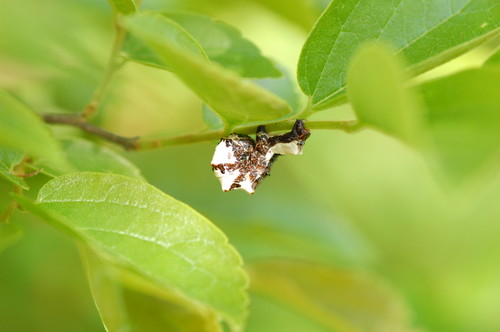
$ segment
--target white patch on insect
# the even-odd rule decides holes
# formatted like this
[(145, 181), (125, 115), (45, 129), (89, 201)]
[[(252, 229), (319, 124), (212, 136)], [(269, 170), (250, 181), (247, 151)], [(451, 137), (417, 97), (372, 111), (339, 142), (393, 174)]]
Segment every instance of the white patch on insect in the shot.
[(227, 171), (223, 173), (219, 170), (215, 170), (216, 177), (218, 178), (221, 183), (222, 189), (224, 191), (229, 191), (232, 185), (238, 177), (240, 174), (239, 170), (236, 170), (231, 172)]
[(228, 146), (221, 141), (221, 143), (217, 145), (213, 158), (211, 162), (212, 165), (231, 163), (236, 163), (236, 159), (233, 152), (233, 148), (232, 145)]
[(236, 188), (237, 189), (241, 189), (246, 191), (250, 194), (253, 194), (255, 191), (254, 183), (248, 174), (247, 174), (241, 182), (239, 182), (240, 187)]
[(214, 173), (221, 183), (222, 191), (229, 191), (235, 189), (242, 189), (253, 195), (256, 188), (265, 177), (269, 175), (271, 166), (278, 156), (287, 154), (292, 155), (296, 155), (301, 154), (305, 140), (310, 136), (310, 132), (304, 126), (302, 120), (297, 120), (294, 125), (291, 132), (281, 135), (275, 135), (269, 136), (265, 130), (265, 126), (260, 126), (257, 130), (256, 141), (246, 135), (232, 134), (227, 137), (221, 139), (215, 150), (211, 163)]
[(291, 141), (293, 142), (285, 143), (279, 143), (270, 148), (270, 151), (275, 154), (286, 155), (298, 155), (302, 154), (302, 149), (303, 145), (299, 143), (301, 142)]

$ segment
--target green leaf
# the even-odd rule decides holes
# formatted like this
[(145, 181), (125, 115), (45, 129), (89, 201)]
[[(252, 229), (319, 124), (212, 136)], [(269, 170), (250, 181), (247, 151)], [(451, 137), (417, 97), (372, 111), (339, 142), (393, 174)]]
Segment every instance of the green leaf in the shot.
[(405, 87), (405, 76), (403, 72), (404, 67), (397, 57), (393, 56), (391, 51), (382, 44), (378, 43), (368, 43), (360, 48), (352, 60), (349, 70), (347, 82), (349, 99), (361, 125), (370, 126), (410, 143), (415, 143), (419, 140), (421, 132), (422, 113), (418, 106), (414, 97)]
[[(182, 27), (177, 23), (170, 19), (166, 16), (159, 13), (155, 14), (143, 11), (141, 15), (148, 13), (151, 15), (157, 15), (158, 18), (161, 18), (161, 23), (155, 25), (155, 33), (163, 39), (167, 39), (176, 46), (203, 58), (207, 58), (206, 54), (199, 43)], [(129, 34), (126, 39), (123, 48), (124, 56), (130, 60), (151, 66), (163, 69), (172, 70), (170, 65), (153, 49), (147, 45), (147, 43), (141, 39)]]
[(500, 150), (500, 67), (484, 67), (480, 69), (475, 69), (466, 71), (425, 83), (421, 87), (423, 98), (428, 110), (428, 120), (433, 142), (436, 148), (437, 155), (451, 180), (460, 180), (472, 174), (488, 161), (496, 156)]
[(126, 19), (126, 25), (133, 35), (140, 39), (153, 49), (178, 77), (230, 126), (252, 122), (273, 120), (290, 113), (290, 108), (284, 101), (265, 90), (249, 82), (244, 81), (233, 73), (220, 67), (199, 56), (195, 55), (187, 49), (177, 44), (173, 39), (176, 35), (168, 36), (160, 32), (167, 30), (167, 26), (176, 25), (160, 14), (140, 13)]
[(369, 275), (350, 271), (338, 270), (328, 266), (303, 261), (283, 260), (271, 260), (252, 264), (248, 269), (251, 279), (251, 290), (285, 306), (292, 308), (331, 331), (371, 331), (375, 332), (394, 331), (411, 331), (409, 315), (406, 307), (399, 297), (389, 288)]
[[(292, 110), (294, 115), (298, 113), (302, 110), (303, 105), (302, 94), (299, 94), (299, 89), (296, 83), (294, 78), (292, 78), (285, 68), (280, 68), (283, 74), (282, 77), (276, 78), (266, 78), (262, 79), (254, 80), (255, 83), (260, 86), (286, 101)], [(291, 115), (289, 114), (287, 117)]]
[(321, 16), (304, 45), (298, 64), (298, 79), (303, 92), (310, 96), (313, 109), (320, 110), (345, 101), (346, 73), (350, 59), (358, 47), (367, 40), (382, 40), (393, 46), (398, 54), (402, 54), (407, 59), (414, 75), (433, 68), (459, 55), (498, 33), (500, 10), (497, 0), (453, 0), (426, 2), (407, 0), (334, 0)]
[(126, 307), (123, 298), (123, 291), (119, 284), (114, 281), (111, 276), (112, 270), (90, 249), (81, 244), (80, 250), (89, 282), (93, 298), (107, 332), (108, 331), (133, 331), (127, 316)]
[(223, 128), (224, 127), (224, 123), (223, 122), (207, 105), (203, 104), (202, 105), (202, 114), (203, 120), (207, 125), (208, 129), (213, 130), (218, 130)]
[[(219, 64), (223, 67), (233, 71), (243, 77), (261, 78), (264, 77), (276, 77), (281, 76), (281, 72), (276, 68), (272, 61), (262, 55), (257, 47), (251, 42), (243, 37), (237, 29), (225, 23), (213, 19), (207, 16), (185, 12), (160, 12), (163, 16), (174, 21), (178, 24), (194, 39), (211, 61)], [(169, 66), (164, 64), (161, 58), (157, 57), (153, 50), (149, 50), (140, 40), (131, 36), (127, 40), (124, 46), (125, 52), (131, 60), (138, 60), (146, 64), (170, 70)], [(139, 48), (142, 52), (136, 52)]]
[(241, 32), (232, 26), (204, 15), (185, 12), (165, 12), (164, 15), (173, 20), (183, 27), (186, 31), (198, 41), (210, 60), (221, 65), (223, 67), (233, 71), (243, 77), (257, 78), (272, 77), (278, 77), (282, 75), (281, 71), (277, 69), (273, 62), (267, 58), (263, 56), (257, 46), (242, 36)]
[[(62, 145), (68, 161), (73, 166), (74, 170), (79, 171), (98, 172), (111, 173), (123, 175), (133, 178), (144, 180), (138, 168), (128, 160), (118, 153), (111, 149), (82, 139), (74, 138), (61, 139)], [(41, 165), (45, 173), (54, 176), (59, 176), (68, 172), (57, 169), (50, 168), (45, 165)]]
[(1, 176), (12, 183), (26, 190), (29, 190), (29, 187), (23, 179), (13, 173), (13, 168), (19, 164), (23, 160), (24, 154), (21, 152), (13, 150), (0, 147), (0, 176)]
[(242, 261), (235, 249), (227, 243), (225, 235), (204, 217), (191, 208), (167, 195), (150, 185), (137, 180), (117, 175), (94, 173), (74, 173), (59, 177), (47, 183), (40, 191), (35, 210), (28, 204), (22, 204), (35, 213), (53, 222), (54, 218), (96, 248), (104, 251), (117, 262), (168, 289), (178, 291), (194, 301), (198, 301), (212, 308), (231, 324), (234, 330), (241, 328), (246, 316), (247, 297), (244, 290), (247, 282), (245, 274), (241, 268)]
[(11, 246), (19, 241), (23, 235), (23, 233), (21, 229), (15, 225), (10, 223), (0, 222), (0, 253), (1, 253)]
[(136, 12), (137, 10), (134, 0), (108, 0), (114, 11), (117, 12), (127, 15), (127, 14), (131, 14)]
[[(180, 299), (176, 299), (172, 293), (165, 296), (165, 291), (137, 278), (126, 283), (120, 281), (120, 276), (123, 272), (107, 263), (89, 248), (82, 245), (81, 250), (93, 296), (95, 302), (107, 331), (128, 331), (132, 332), (167, 331), (189, 332), (193, 331), (206, 332), (216, 332), (220, 330), (216, 315), (210, 311), (204, 311), (195, 306), (191, 306)], [(142, 289), (132, 288), (129, 284), (140, 285)]]
[(69, 166), (64, 158), (61, 148), (47, 127), (42, 121), (39, 116), (18, 100), (4, 91), (0, 89), (0, 145), (21, 151), (57, 167), (68, 168)]
[(484, 65), (489, 66), (496, 66), (500, 67), (500, 46), (486, 61)]

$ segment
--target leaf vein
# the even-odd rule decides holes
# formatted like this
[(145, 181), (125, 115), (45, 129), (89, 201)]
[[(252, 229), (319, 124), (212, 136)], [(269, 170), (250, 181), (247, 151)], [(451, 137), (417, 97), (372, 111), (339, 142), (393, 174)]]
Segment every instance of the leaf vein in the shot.
[(211, 280), (210, 285), (205, 287), (210, 288), (218, 281), (210, 272), (205, 269), (200, 267), (191, 259), (185, 255), (176, 250), (172, 249), (176, 245), (184, 244), (184, 242), (177, 243), (167, 244), (161, 241), (159, 241), (155, 238), (142, 235), (135, 233), (109, 229), (104, 229), (89, 227), (82, 228), (78, 228), (82, 231), (91, 231), (116, 234), (123, 236), (129, 237), (150, 243), (151, 244), (158, 246), (174, 254), (184, 261), (191, 265), (192, 269), (200, 272), (206, 275)]
[(395, 56), (399, 54), (409, 47), (423, 38), (431, 32), (435, 30), (452, 19), (460, 15), (461, 14), (463, 14), (463, 10), (470, 4), (470, 2), (465, 4), (461, 7), (459, 11), (452, 15), (451, 15), (430, 29), (429, 29), (419, 36), (418, 36), (413, 40), (395, 52)]
[(341, 34), (344, 33), (343, 29), (349, 21), (353, 13), (354, 13), (361, 2), (362, 1), (358, 1), (357, 3), (352, 9), (345, 20), (342, 24), (339, 32), (335, 38), (335, 39), (332, 45), (327, 52), (328, 54), (326, 61), (322, 64), (322, 68), (318, 79), (315, 84), (314, 89), (315, 91), (312, 96), (313, 98), (316, 93), (317, 89), (316, 91), (317, 86), (322, 79), (324, 75), (326, 67), (332, 55), (332, 51), (335, 47), (339, 39)]

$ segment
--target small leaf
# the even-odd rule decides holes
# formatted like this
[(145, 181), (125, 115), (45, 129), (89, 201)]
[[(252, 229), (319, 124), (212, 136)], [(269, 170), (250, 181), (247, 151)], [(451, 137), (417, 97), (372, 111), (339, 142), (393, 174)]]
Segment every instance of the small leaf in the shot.
[(64, 158), (61, 148), (47, 127), (42, 121), (39, 116), (22, 103), (4, 91), (0, 89), (0, 145), (24, 152), (28, 155), (36, 157), (54, 166), (64, 168), (69, 168), (69, 166)]
[[(98, 145), (86, 140), (75, 138), (61, 139), (62, 146), (68, 161), (76, 171), (81, 171), (111, 173), (123, 175), (133, 178), (143, 180), (140, 170), (128, 160), (113, 150), (104, 146)], [(54, 177), (67, 173), (60, 170), (51, 168), (44, 165), (38, 165), (43, 168), (44, 172)]]
[(472, 174), (500, 151), (500, 68), (492, 66), (466, 71), (425, 83), (421, 87), (423, 98), (428, 110), (428, 120), (433, 142), (436, 148), (437, 155), (451, 180), (460, 180)]
[(21, 229), (15, 225), (10, 223), (0, 222), (0, 253), (1, 253), (11, 246), (18, 242), (22, 238), (23, 234)]
[[(166, 291), (142, 281), (143, 288), (139, 290), (129, 287), (130, 281), (127, 285), (119, 281), (121, 271), (107, 263), (89, 248), (82, 245), (81, 250), (93, 296), (95, 302), (107, 331), (128, 331), (132, 332), (167, 331), (189, 332), (193, 331), (206, 332), (216, 332), (220, 330), (216, 315), (210, 311), (206, 312), (202, 311), (196, 306), (190, 306), (180, 299), (176, 300), (173, 294), (164, 295)], [(136, 276), (135, 285), (139, 282)]]
[(0, 147), (0, 176), (1, 176), (12, 183), (26, 190), (29, 190), (29, 187), (23, 179), (13, 173), (13, 168), (18, 165), (22, 161), (24, 156), (22, 152), (17, 151)]
[(112, 7), (115, 12), (118, 12), (126, 15), (129, 14), (135, 13), (137, 10), (134, 0), (108, 0)]
[(167, 36), (158, 32), (166, 30), (165, 26), (172, 25), (172, 21), (159, 14), (145, 13), (140, 13), (126, 19), (126, 25), (133, 35), (140, 39), (153, 49), (162, 60), (171, 67), (172, 71), (188, 86), (213, 110), (225, 120), (226, 124), (232, 126), (251, 122), (273, 120), (290, 113), (290, 109), (284, 101), (265, 90), (249, 82), (245, 82), (241, 78), (217, 65), (210, 62), (175, 43), (171, 36)]
[(248, 269), (251, 279), (251, 290), (284, 305), (292, 308), (331, 331), (371, 331), (375, 332), (396, 331), (411, 331), (409, 315), (406, 307), (399, 297), (390, 289), (369, 275), (348, 271), (338, 270), (331, 267), (310, 262), (286, 260), (271, 260), (252, 264)]
[(423, 2), (408, 0), (397, 0), (393, 1), (379, 0), (368, 1), (362, 0), (334, 0), (317, 22), (303, 48), (298, 65), (298, 78), (301, 88), (311, 99), (312, 108), (319, 110), (345, 101), (346, 73), (350, 59), (358, 47), (367, 40), (379, 40), (384, 41), (395, 47), (397, 54), (401, 54), (407, 59), (413, 73), (417, 74), (433, 68), (459, 55), (490, 38), (498, 34), (500, 7), (497, 0), (454, 0)]
[(409, 143), (416, 143), (421, 132), (422, 112), (418, 107), (414, 96), (404, 86), (405, 81), (404, 68), (397, 57), (393, 56), (391, 51), (382, 44), (369, 43), (361, 47), (352, 60), (349, 71), (347, 82), (349, 99), (357, 115), (360, 124), (370, 126), (401, 139)]
[[(266, 77), (276, 77), (281, 76), (281, 72), (276, 68), (272, 61), (262, 55), (257, 47), (251, 42), (244, 38), (237, 29), (227, 24), (203, 15), (185, 12), (160, 12), (164, 17), (176, 22), (181, 27), (193, 38), (210, 60), (221, 65), (223, 67), (233, 71), (243, 77), (261, 78)], [(128, 37), (124, 46), (124, 51), (129, 59), (164, 69), (170, 70), (169, 66), (141, 41), (133, 36)]]
[(40, 190), (35, 210), (29, 203), (22, 202), (26, 208), (53, 223), (55, 218), (62, 226), (69, 229), (100, 251), (104, 251), (117, 262), (134, 270), (144, 277), (167, 289), (179, 291), (190, 299), (209, 306), (230, 323), (235, 331), (242, 327), (246, 314), (247, 298), (244, 290), (247, 282), (245, 274), (241, 268), (241, 259), (237, 252), (228, 244), (225, 235), (204, 217), (191, 208), (167, 195), (150, 185), (134, 179), (117, 175), (94, 173), (72, 173), (50, 181)]

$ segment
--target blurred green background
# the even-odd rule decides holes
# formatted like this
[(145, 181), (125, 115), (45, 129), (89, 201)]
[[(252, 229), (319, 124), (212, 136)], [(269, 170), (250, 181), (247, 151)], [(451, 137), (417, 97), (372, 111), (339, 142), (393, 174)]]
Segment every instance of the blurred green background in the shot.
[[(222, 193), (209, 165), (216, 142), (174, 147), (156, 151), (125, 153), (141, 170), (150, 183), (201, 212), (222, 228), (247, 262), (276, 257), (294, 257), (326, 263), (332, 266), (374, 272), (395, 288), (408, 303), (416, 325), (426, 331), (498, 331), (500, 327), (500, 169), (498, 159), (486, 170), (457, 186), (451, 186), (442, 181), (425, 159), (399, 142), (375, 131), (366, 130), (355, 134), (319, 130), (313, 132), (301, 156), (282, 157), (274, 166), (272, 176), (265, 181), (253, 197), (241, 192)], [(111, 9), (105, 0), (4, 0), (0, 5), (0, 87), (12, 92), (40, 112), (79, 111), (86, 105), (103, 72), (112, 39)], [(12, 220), (24, 229), (25, 236), (20, 242), (0, 255), (0, 331), (104, 331), (93, 303), (77, 251), (71, 240), (28, 214), (17, 212)], [(97, 122), (108, 130), (128, 136), (162, 137), (204, 130), (200, 101), (172, 74), (129, 62), (117, 76)], [(202, 12), (236, 26), (266, 54), (287, 69), (293, 77), (300, 50), (310, 28), (328, 1), (296, 1), (285, 11), (279, 1), (187, 1), (143, 0), (143, 8), (187, 9)], [(248, 331), (324, 331), (289, 308), (257, 296), (252, 303)], [(480, 64), (491, 50), (483, 46), (444, 66), (422, 76), (421, 80)], [(353, 119), (353, 114), (348, 105), (317, 113), (311, 119)], [(0, 180), (0, 209), (6, 207), (11, 184)], [(32, 197), (47, 178), (39, 176), (30, 180)], [(54, 128), (58, 134), (79, 133), (65, 128)]]

